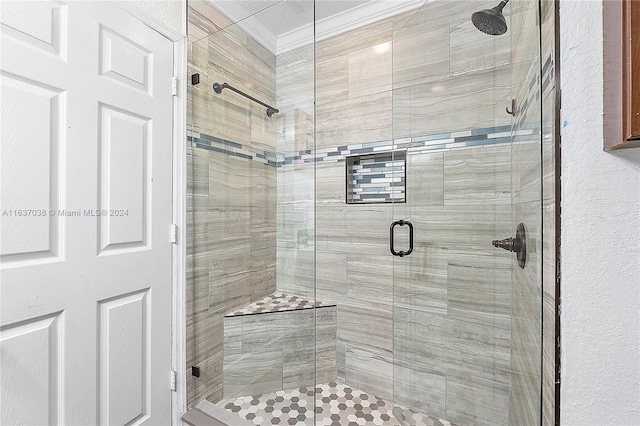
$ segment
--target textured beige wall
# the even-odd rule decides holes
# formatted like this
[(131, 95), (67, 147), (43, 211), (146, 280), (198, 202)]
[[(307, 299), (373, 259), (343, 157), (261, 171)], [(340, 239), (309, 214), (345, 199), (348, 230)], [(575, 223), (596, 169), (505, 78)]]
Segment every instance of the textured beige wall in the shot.
[(640, 417), (640, 258), (640, 149), (634, 148), (612, 152), (603, 152), (604, 121), (603, 109), (603, 32), (609, 32), (609, 26), (603, 26), (603, 1), (560, 0), (561, 79), (562, 89), (562, 165), (562, 228), (561, 283), (562, 287), (561, 334), (562, 353), (561, 390), (561, 424), (568, 426), (599, 425), (638, 425)]

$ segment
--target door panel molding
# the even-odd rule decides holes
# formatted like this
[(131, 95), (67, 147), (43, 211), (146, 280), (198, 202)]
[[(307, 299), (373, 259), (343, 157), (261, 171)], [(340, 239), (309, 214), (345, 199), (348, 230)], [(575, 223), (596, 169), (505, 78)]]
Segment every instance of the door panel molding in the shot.
[[(34, 317), (1, 327), (0, 334), (2, 366), (0, 381), (5, 386), (3, 399), (7, 397), (6, 405), (14, 408), (11, 410), (1, 410), (0, 424), (46, 424), (53, 425), (64, 424), (64, 396), (65, 392), (64, 351), (65, 344), (64, 339), (65, 313), (61, 311), (46, 315)], [(19, 361), (18, 365), (9, 362), (15, 359)]]
[[(184, 87), (176, 97), (171, 96), (172, 78), (176, 69), (186, 68), (185, 61), (175, 54), (179, 50), (186, 57), (186, 47), (176, 48), (184, 43), (153, 31), (141, 19), (129, 17), (116, 2), (71, 3), (64, 6), (70, 28), (76, 36), (69, 38), (69, 56), (80, 71), (69, 72), (70, 65), (57, 56), (38, 48), (25, 49), (24, 41), (3, 31), (2, 65), (5, 76), (11, 73), (33, 81), (40, 81), (39, 76), (44, 75), (43, 83), (65, 92), (68, 123), (63, 126), (74, 141), (60, 149), (61, 190), (67, 190), (60, 209), (98, 206), (98, 190), (86, 191), (98, 183), (99, 140), (98, 135), (99, 101), (126, 110), (128, 104), (139, 115), (156, 118), (146, 109), (160, 107), (164, 123), (154, 122), (163, 136), (161, 147), (154, 145), (152, 150), (161, 152), (162, 164), (155, 159), (149, 168), (153, 186), (149, 190), (164, 188), (162, 192), (151, 197), (154, 210), (163, 205), (162, 223), (167, 225), (152, 231), (154, 246), (161, 246), (161, 251), (147, 259), (153, 266), (162, 258), (160, 280), (152, 278), (153, 270), (137, 262), (148, 255), (144, 252), (128, 253), (121, 271), (135, 278), (130, 284), (109, 280), (107, 276), (118, 270), (120, 253), (113, 251), (111, 256), (97, 256), (100, 220), (89, 217), (61, 218), (63, 226), (60, 232), (67, 237), (61, 261), (71, 266), (60, 272), (58, 263), (21, 264), (29, 268), (2, 267), (3, 285), (2, 335), (19, 321), (29, 321), (59, 310), (64, 321), (57, 322), (62, 340), (59, 353), (64, 353), (64, 345), (84, 350), (68, 352), (61, 360), (60, 376), (65, 382), (64, 395), (47, 401), (61, 405), (55, 416), (58, 420), (46, 419), (35, 423), (92, 423), (99, 421), (96, 379), (100, 373), (97, 363), (99, 345), (93, 341), (100, 327), (99, 301), (114, 300), (136, 288), (152, 288), (144, 296), (113, 309), (124, 317), (163, 313), (165, 326), (158, 327), (149, 319), (125, 332), (122, 337), (129, 335), (129, 340), (144, 340), (153, 333), (161, 332), (137, 357), (150, 359), (146, 363), (155, 374), (145, 374), (151, 383), (149, 392), (159, 392), (146, 409), (143, 405), (123, 411), (123, 422), (144, 420), (150, 414), (149, 421), (167, 423), (171, 415), (169, 400), (177, 397), (170, 392), (170, 372), (178, 355), (171, 331), (177, 321), (170, 321), (180, 307), (172, 306), (172, 301), (180, 297), (180, 274), (175, 273), (185, 259), (170, 241), (170, 231), (173, 218), (186, 203), (176, 206), (169, 188), (184, 185), (186, 178), (173, 179), (180, 160), (176, 153), (184, 149), (186, 131), (183, 118), (186, 102)], [(159, 78), (139, 78), (140, 61), (126, 62), (111, 70), (152, 85), (162, 82), (152, 93), (162, 99), (149, 99), (149, 94), (100, 75), (98, 51), (89, 47), (100, 39), (98, 22), (104, 22), (109, 28), (146, 46), (157, 60), (156, 51), (162, 51), (162, 71)], [(131, 242), (134, 238), (127, 234), (116, 242)], [(134, 355), (124, 350), (123, 357), (134, 359)], [(142, 157), (151, 150), (142, 146)], [(40, 121), (40, 128), (47, 128), (47, 122)], [(141, 198), (138, 189), (132, 199)], [(126, 91), (132, 94), (129, 98), (121, 96)], [(81, 243), (73, 248), (71, 240)], [(162, 290), (153, 286), (161, 282)], [(24, 383), (41, 383), (32, 379)], [(174, 267), (167, 261), (171, 255)], [(130, 377), (118, 372), (120, 378)], [(50, 7), (42, 2), (39, 7)], [(119, 147), (127, 154), (128, 148)], [(87, 342), (78, 346), (77, 341)]]
[[(64, 217), (56, 214), (64, 198), (64, 179), (61, 171), (62, 153), (66, 144), (66, 89), (54, 87), (44, 83), (5, 72), (0, 72), (4, 107), (2, 111), (2, 159), (2, 182), (20, 181), (24, 186), (4, 185), (2, 193), (3, 214), (1, 223), (2, 237), (0, 259), (2, 267), (33, 265), (45, 262), (59, 261), (63, 256), (63, 234)], [(29, 125), (34, 117), (44, 120), (49, 124), (39, 129)], [(30, 173), (35, 167), (40, 173)]]

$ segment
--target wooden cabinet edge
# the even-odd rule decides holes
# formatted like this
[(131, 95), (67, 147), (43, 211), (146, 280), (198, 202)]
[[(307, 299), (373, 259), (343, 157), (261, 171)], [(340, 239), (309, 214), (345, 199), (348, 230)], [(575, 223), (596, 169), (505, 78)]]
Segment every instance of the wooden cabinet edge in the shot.
[(623, 35), (622, 44), (623, 52), (622, 59), (623, 82), (622, 95), (623, 108), (622, 119), (622, 142), (610, 148), (615, 149), (635, 147), (640, 147), (640, 0), (623, 0), (622, 15)]
[[(604, 105), (605, 109), (604, 120), (604, 150), (609, 151), (629, 148), (640, 147), (640, 120), (635, 123), (636, 128), (635, 133), (632, 125), (631, 114), (635, 100), (636, 110), (640, 111), (640, 0), (629, 0), (613, 1), (603, 0), (604, 24), (604, 67), (605, 75), (604, 88), (605, 92)], [(631, 68), (634, 57), (636, 68)], [(631, 78), (632, 73), (636, 78), (634, 82)]]

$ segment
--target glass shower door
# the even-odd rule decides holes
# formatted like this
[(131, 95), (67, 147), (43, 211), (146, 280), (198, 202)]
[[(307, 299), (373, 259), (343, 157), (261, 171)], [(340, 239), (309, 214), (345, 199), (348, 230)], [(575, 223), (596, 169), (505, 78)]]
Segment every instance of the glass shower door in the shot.
[[(474, 1), (426, 2), (393, 35), (393, 128), (394, 152), (406, 152), (406, 202), (394, 204), (393, 221), (411, 222), (413, 230), (413, 249), (410, 255), (393, 257), (393, 387), (394, 413), (400, 424), (424, 424), (426, 415), (456, 424), (493, 425), (540, 424), (541, 258), (541, 202), (540, 75), (539, 38), (537, 27), (538, 2), (513, 1), (503, 10), (510, 31), (497, 37), (478, 32), (470, 20), (473, 12), (495, 6)], [(528, 242), (525, 268), (521, 268), (515, 254), (493, 246), (492, 241), (515, 237), (517, 225), (523, 222)], [(396, 251), (410, 246), (408, 227), (396, 226)]]
[[(288, 1), (251, 4), (252, 13), (237, 22), (229, 22), (207, 2), (190, 2), (190, 26), (195, 34), (206, 30), (206, 35), (191, 44), (189, 59), (190, 75), (197, 75), (189, 89), (188, 177), (187, 330), (187, 374), (188, 404), (230, 425), (251, 424), (314, 424), (315, 376), (335, 378), (335, 306), (315, 315), (315, 231), (314, 92), (313, 26), (301, 36), (303, 47), (293, 50), (281, 45), (277, 54), (265, 47), (251, 30), (257, 24), (272, 28), (283, 14), (295, 12), (300, 24), (313, 22), (313, 3)], [(333, 368), (316, 361), (316, 352), (333, 354)], [(316, 335), (316, 324), (334, 331)]]

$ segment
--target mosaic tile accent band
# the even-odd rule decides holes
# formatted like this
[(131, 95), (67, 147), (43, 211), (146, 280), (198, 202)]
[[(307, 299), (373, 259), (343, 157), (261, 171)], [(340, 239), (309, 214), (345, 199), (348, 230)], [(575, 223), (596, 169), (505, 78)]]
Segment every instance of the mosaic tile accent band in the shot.
[(347, 157), (347, 192), (347, 204), (362, 203), (405, 203), (405, 192), (406, 154), (403, 150), (395, 152), (386, 152), (369, 155)]
[(337, 305), (319, 301), (312, 301), (303, 297), (295, 295), (289, 295), (277, 292), (262, 299), (233, 312), (226, 314), (225, 317), (231, 317), (249, 315), (268, 313), (300, 310), (305, 309), (329, 307)]
[(191, 143), (191, 146), (225, 154), (230, 156), (234, 156), (257, 162), (274, 167), (277, 165), (277, 157), (275, 153), (263, 150), (259, 150), (231, 141), (201, 133), (191, 132), (191, 136), (187, 136), (187, 141)]
[[(300, 426), (313, 424), (315, 412), (315, 425), (340, 426), (361, 426), (368, 425), (399, 426), (403, 424), (421, 426), (458, 426), (453, 423), (395, 405), (387, 400), (371, 395), (342, 383), (330, 382), (311, 387), (278, 391), (273, 393), (233, 398), (220, 401), (217, 405), (257, 425), (296, 425)], [(402, 424), (396, 416), (402, 417)]]
[(325, 163), (344, 162), (346, 157), (350, 156), (397, 150), (406, 150), (408, 155), (426, 152), (448, 151), (467, 148), (488, 146), (504, 143), (511, 143), (517, 137), (517, 141), (534, 140), (539, 140), (539, 128), (528, 128), (524, 126), (512, 134), (512, 127), (507, 125), (449, 133), (434, 134), (401, 139), (340, 146), (316, 150), (315, 157), (312, 150), (299, 151), (282, 154), (259, 150), (231, 141), (201, 133), (193, 132), (187, 139), (191, 146), (259, 162), (271, 167), (280, 167), (286, 165), (319, 162)]

